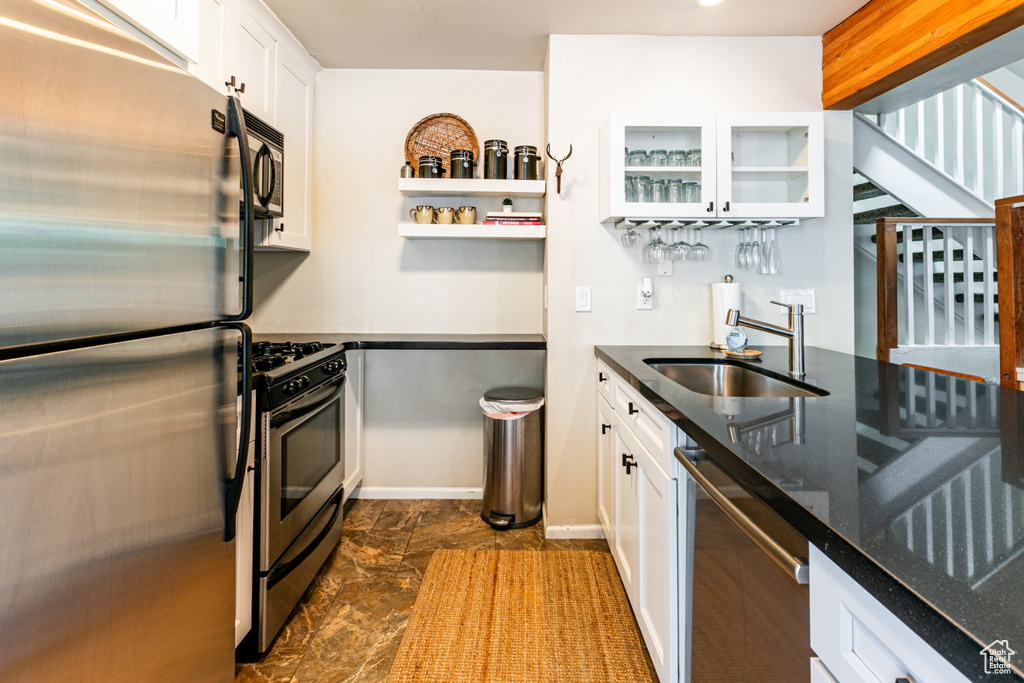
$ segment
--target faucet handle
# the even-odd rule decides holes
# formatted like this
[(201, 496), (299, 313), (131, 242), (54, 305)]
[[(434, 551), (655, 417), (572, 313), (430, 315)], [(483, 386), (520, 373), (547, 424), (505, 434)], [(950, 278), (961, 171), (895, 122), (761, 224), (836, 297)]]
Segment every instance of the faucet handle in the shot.
[(794, 304), (787, 303), (771, 300), (770, 303), (788, 308), (794, 314), (803, 315), (803, 304), (798, 303)]

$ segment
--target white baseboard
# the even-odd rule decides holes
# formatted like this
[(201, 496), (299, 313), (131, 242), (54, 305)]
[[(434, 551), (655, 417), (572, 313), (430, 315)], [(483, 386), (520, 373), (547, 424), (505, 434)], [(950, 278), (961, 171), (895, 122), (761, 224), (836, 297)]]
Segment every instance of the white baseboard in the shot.
[(373, 487), (359, 486), (352, 493), (352, 498), (370, 499), (482, 499), (483, 493), (483, 488), (430, 487)]
[(604, 538), (603, 530), (600, 524), (588, 524), (586, 525), (575, 525), (553, 526), (549, 525), (545, 527), (545, 537), (549, 539), (600, 539)]

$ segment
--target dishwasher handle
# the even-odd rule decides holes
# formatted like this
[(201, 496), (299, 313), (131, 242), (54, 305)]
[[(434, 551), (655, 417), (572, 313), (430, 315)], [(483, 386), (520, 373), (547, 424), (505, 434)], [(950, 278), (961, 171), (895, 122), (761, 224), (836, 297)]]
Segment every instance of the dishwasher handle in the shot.
[(794, 557), (777, 542), (760, 528), (701, 473), (690, 459), (692, 451), (688, 454), (682, 448), (675, 448), (675, 455), (687, 472), (718, 506), (743, 532), (790, 576), (799, 584), (809, 584), (809, 566), (806, 559)]

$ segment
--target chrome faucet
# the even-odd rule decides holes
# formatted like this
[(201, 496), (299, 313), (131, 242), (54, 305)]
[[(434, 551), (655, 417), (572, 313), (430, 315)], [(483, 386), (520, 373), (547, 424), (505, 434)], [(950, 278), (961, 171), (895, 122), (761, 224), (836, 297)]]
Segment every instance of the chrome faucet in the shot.
[(789, 329), (767, 323), (742, 317), (739, 310), (729, 309), (726, 320), (726, 324), (732, 326), (742, 326), (766, 332), (787, 338), (789, 343), (790, 376), (801, 380), (805, 374), (804, 347), (803, 304), (787, 304), (772, 300), (771, 303), (789, 308)]

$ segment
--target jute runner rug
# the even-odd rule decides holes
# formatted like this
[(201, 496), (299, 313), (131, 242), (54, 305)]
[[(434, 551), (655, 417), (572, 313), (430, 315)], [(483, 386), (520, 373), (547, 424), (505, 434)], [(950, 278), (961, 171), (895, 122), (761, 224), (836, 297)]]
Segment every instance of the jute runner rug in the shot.
[(389, 683), (422, 682), (466, 683), (567, 682), (580, 683), (639, 682), (655, 680), (612, 558), (608, 553), (581, 551), (438, 550), (433, 554), (388, 679)]

